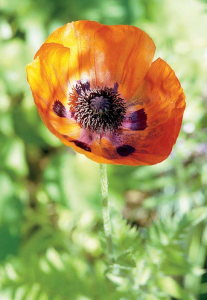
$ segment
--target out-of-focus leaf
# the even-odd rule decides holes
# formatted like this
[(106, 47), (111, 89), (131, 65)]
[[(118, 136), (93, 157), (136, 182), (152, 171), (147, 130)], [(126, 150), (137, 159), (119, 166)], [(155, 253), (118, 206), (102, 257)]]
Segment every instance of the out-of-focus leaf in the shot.
[(193, 300), (194, 298), (177, 283), (173, 278), (169, 277), (164, 277), (157, 280), (157, 282), (158, 286), (160, 287), (162, 291), (173, 297), (177, 299), (186, 300)]
[(5, 166), (9, 169), (13, 171), (21, 176), (26, 175), (28, 171), (27, 164), (26, 165), (25, 150), (24, 145), (21, 140), (12, 140), (10, 144), (7, 151), (5, 162)]

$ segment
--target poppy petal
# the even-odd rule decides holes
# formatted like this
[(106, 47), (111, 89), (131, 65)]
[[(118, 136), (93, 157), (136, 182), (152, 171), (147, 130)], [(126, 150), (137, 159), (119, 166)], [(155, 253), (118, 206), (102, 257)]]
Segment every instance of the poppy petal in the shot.
[(44, 46), (44, 50), (40, 54), (31, 64), (27, 66), (28, 79), (33, 95), (36, 104), (39, 112), (43, 120), (51, 131), (55, 130), (61, 134), (70, 135), (77, 137), (80, 133), (80, 126), (70, 116), (69, 108), (67, 103), (68, 101), (68, 83), (69, 65), (68, 63), (70, 55), (70, 50), (61, 45), (52, 43)]
[[(113, 87), (115, 82), (119, 84), (119, 91), (127, 101), (132, 96), (143, 79), (152, 61), (155, 50), (155, 45), (151, 38), (144, 32), (138, 28), (126, 25), (110, 26), (102, 25), (96, 22), (88, 21), (78, 21), (67, 24), (58, 29), (48, 37), (45, 43), (59, 43), (71, 49), (70, 68), (70, 83), (81, 79), (85, 80), (90, 79), (92, 87), (97, 86), (104, 86)], [(44, 43), (36, 55), (37, 57), (44, 49)]]
[[(128, 118), (141, 109), (145, 111), (146, 117), (146, 127), (143, 131), (138, 128), (136, 130), (130, 125), (132, 120), (128, 121), (128, 126), (126, 126), (126, 121), (124, 125), (125, 129), (123, 135), (123, 143), (131, 145), (136, 147), (136, 152), (132, 155), (139, 160), (151, 164), (157, 163), (167, 158), (168, 157), (177, 138), (180, 130), (183, 114), (185, 107), (185, 96), (179, 81), (174, 72), (166, 62), (161, 59), (157, 59), (151, 66), (145, 77), (145, 78), (136, 95), (138, 100), (134, 99), (135, 103), (135, 106), (130, 106), (127, 112)], [(137, 128), (140, 121), (138, 119), (137, 124)], [(143, 116), (141, 120), (143, 122)]]
[(69, 69), (68, 61), (70, 57), (70, 49), (66, 48), (61, 45), (52, 43), (50, 44), (44, 45), (44, 49), (41, 53), (32, 63), (27, 66), (28, 81), (31, 87), (33, 93), (35, 93), (35, 99), (37, 106), (45, 104), (49, 108), (57, 98), (65, 103), (67, 102), (68, 89), (68, 85)]
[[(55, 43), (60, 44), (66, 47), (70, 48), (71, 54), (69, 63), (70, 75), (70, 80), (71, 84), (78, 80), (85, 80), (90, 79), (91, 85), (96, 85), (95, 62), (94, 60), (95, 52), (94, 40), (96, 31), (102, 26), (104, 26), (96, 22), (90, 21), (79, 21), (75, 22), (69, 23), (61, 27), (56, 30), (46, 39), (45, 43)], [(36, 58), (44, 49), (44, 43), (36, 54)]]
[(155, 49), (155, 45), (151, 38), (144, 32), (138, 28), (131, 26), (118, 25), (120, 26), (103, 26), (96, 32), (95, 41), (95, 45), (97, 45), (95, 57), (97, 81), (100, 86), (105, 85), (112, 86), (117, 82), (119, 87), (119, 92), (127, 102), (135, 92), (141, 83), (145, 75), (149, 68), (154, 56)]

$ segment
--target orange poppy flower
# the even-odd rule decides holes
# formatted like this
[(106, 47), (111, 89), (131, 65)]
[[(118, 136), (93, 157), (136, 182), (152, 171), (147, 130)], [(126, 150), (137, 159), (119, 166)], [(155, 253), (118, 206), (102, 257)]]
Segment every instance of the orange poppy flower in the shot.
[(136, 27), (124, 25), (108, 26), (91, 21), (79, 21), (67, 24), (52, 33), (38, 51), (33, 62), (27, 66), (28, 81), (41, 118), (50, 131), (59, 138), (62, 142), (76, 151), (99, 163), (134, 165), (152, 165), (162, 161), (168, 157), (176, 140), (180, 130), (185, 104), (185, 96), (182, 88), (174, 72), (167, 63), (160, 58), (152, 62), (155, 50), (155, 45), (151, 38), (144, 32)]

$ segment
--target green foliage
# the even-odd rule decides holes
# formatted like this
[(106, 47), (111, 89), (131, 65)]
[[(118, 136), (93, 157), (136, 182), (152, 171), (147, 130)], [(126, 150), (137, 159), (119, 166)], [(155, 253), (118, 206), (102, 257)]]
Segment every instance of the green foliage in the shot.
[[(103, 299), (119, 299), (123, 297), (127, 299), (150, 299), (153, 294), (153, 299), (168, 299), (172, 296), (178, 299), (195, 299), (190, 290), (184, 289), (179, 283), (183, 275), (190, 274), (197, 276), (203, 274), (203, 270), (190, 263), (185, 252), (187, 246), (184, 242), (197, 224), (202, 222), (207, 213), (205, 208), (201, 209), (199, 214), (197, 208), (190, 214), (186, 214), (178, 220), (168, 218), (163, 222), (157, 221), (150, 227), (141, 231), (126, 225), (126, 221), (122, 219), (115, 212), (113, 218), (115, 263), (107, 267), (100, 244), (100, 240), (95, 232), (100, 226), (100, 221), (92, 211), (81, 214), (78, 219), (61, 205), (58, 209), (60, 214), (69, 221), (67, 228), (63, 229), (65, 222), (58, 228), (53, 220), (44, 220), (44, 228), (41, 224), (41, 217), (46, 215), (45, 211), (39, 210), (39, 219), (34, 222), (32, 214), (27, 222), (32, 224), (24, 234), (27, 238), (23, 243), (18, 256), (9, 257), (4, 261), (0, 270), (0, 276), (3, 290), (9, 289), (14, 300), (19, 299), (20, 292), (22, 299), (67, 299), (67, 295), (73, 295), (73, 299)], [(191, 222), (199, 215), (199, 221)], [(105, 274), (106, 280), (102, 275)]]
[[(207, 113), (206, 74), (207, 63), (206, 54), (207, 27), (206, 1), (190, 0), (146, 0), (64, 1), (2, 0), (0, 4), (0, 185), (0, 300), (7, 300), (149, 300), (205, 300), (207, 296), (206, 252), (207, 242), (207, 190), (207, 139), (206, 135)], [(26, 80), (25, 65), (31, 61), (36, 51), (47, 36), (56, 28), (68, 22), (80, 19), (94, 20), (107, 24), (128, 24), (137, 26), (146, 31), (155, 41), (157, 48), (156, 57), (160, 56), (168, 62), (176, 72), (186, 93), (187, 105), (181, 133), (170, 157), (163, 163), (148, 167), (108, 166), (109, 180), (109, 191), (113, 226), (114, 264), (108, 265), (105, 253), (105, 241), (102, 230), (101, 209), (101, 199), (99, 181), (99, 166), (62, 145), (60, 141), (51, 134), (40, 120)], [(129, 203), (133, 204), (133, 216), (127, 221), (121, 218), (131, 212)]]

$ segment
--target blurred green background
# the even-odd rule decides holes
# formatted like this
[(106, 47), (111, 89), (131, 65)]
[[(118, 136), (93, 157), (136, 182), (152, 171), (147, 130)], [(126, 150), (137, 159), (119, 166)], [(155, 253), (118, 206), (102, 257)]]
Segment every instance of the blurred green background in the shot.
[[(7, 300), (144, 300), (207, 299), (207, 250), (207, 99), (207, 1), (191, 0), (108, 0), (103, 1), (87, 0), (49, 0), (0, 0), (0, 300)], [(160, 56), (169, 63), (176, 73), (185, 91), (187, 103), (182, 129), (177, 142), (170, 157), (161, 164), (146, 167), (108, 166), (110, 200), (116, 261), (113, 267), (108, 266), (105, 254), (105, 244), (102, 230), (100, 186), (99, 181), (99, 165), (78, 154), (61, 144), (59, 140), (51, 134), (43, 124), (36, 110), (26, 78), (25, 66), (32, 60), (35, 53), (49, 34), (58, 27), (72, 21), (83, 19), (95, 20), (104, 24), (128, 24), (137, 26), (146, 31), (153, 39), (157, 47), (156, 58)]]

